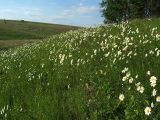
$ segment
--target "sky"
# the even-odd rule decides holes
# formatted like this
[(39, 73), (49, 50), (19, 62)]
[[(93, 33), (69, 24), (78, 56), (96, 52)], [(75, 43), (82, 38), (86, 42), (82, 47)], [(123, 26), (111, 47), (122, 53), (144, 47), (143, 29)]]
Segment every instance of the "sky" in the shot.
[(99, 2), (100, 4), (100, 0), (0, 0), (0, 19), (4, 19), (21, 20), (33, 21), (49, 23), (64, 24), (71, 25), (88, 26), (92, 26), (97, 25), (103, 23), (103, 17), (101, 17), (100, 7)]

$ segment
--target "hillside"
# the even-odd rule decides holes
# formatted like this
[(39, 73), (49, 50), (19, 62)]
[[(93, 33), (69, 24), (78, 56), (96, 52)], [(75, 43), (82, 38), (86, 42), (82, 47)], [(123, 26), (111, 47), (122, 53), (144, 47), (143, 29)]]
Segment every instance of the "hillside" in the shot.
[(0, 20), (0, 40), (12, 40), (35, 39), (40, 39), (53, 35), (65, 32), (70, 30), (74, 30), (79, 28), (78, 27), (72, 26), (62, 25), (54, 24), (40, 23), (25, 21), (21, 20), (23, 21), (6, 20)]
[(0, 53), (0, 108), (1, 112), (0, 117), (2, 119), (20, 119), (29, 120), (33, 119), (38, 120), (52, 120), (53, 118), (57, 120), (131, 120), (135, 119), (140, 120), (156, 120), (160, 119), (160, 80), (160, 25), (160, 19), (154, 19), (150, 20), (135, 20), (127, 24), (123, 24), (107, 26), (102, 26), (95, 28), (82, 29), (75, 31), (71, 31), (60, 35), (56, 35), (38, 43), (23, 46)]

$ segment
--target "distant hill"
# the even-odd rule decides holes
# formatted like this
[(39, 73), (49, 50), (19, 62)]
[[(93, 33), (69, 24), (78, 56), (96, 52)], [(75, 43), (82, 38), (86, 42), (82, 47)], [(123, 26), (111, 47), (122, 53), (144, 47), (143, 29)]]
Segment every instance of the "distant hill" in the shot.
[(35, 39), (40, 39), (53, 35), (65, 32), (70, 30), (74, 30), (79, 28), (80, 27), (66, 25), (50, 24), (44, 23), (32, 22), (21, 20), (22, 21), (10, 20), (0, 20), (0, 40), (12, 40)]

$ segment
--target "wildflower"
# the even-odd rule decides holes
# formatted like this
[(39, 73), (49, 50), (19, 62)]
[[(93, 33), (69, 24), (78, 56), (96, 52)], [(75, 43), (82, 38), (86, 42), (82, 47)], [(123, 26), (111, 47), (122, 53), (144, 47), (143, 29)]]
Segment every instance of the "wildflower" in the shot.
[(126, 76), (122, 78), (122, 81), (126, 81), (127, 79), (127, 77)]
[(150, 54), (154, 54), (154, 51), (150, 50), (149, 52)]
[[(114, 47), (115, 48), (119, 47), (115, 44)], [(121, 54), (123, 52), (119, 52), (121, 56)]]
[(123, 49), (123, 51), (126, 51), (128, 48), (128, 46), (125, 46)]
[(159, 48), (155, 48), (155, 51), (159, 50), (157, 49)]
[(110, 35), (107, 37), (111, 38), (114, 36)]
[(124, 73), (128, 71), (128, 68), (125, 67), (123, 71), (122, 69), (122, 73)]
[(144, 92), (144, 88), (145, 87), (141, 86), (139, 92), (142, 93)]
[(137, 91), (140, 91), (141, 87), (139, 86), (137, 86)]
[(103, 75), (103, 70), (99, 70), (101, 75), (102, 73)]
[(68, 84), (67, 88), (70, 89), (70, 84)]
[(151, 75), (150, 71), (147, 71), (147, 75)]
[(156, 85), (156, 81), (155, 84), (153, 81), (150, 85), (153, 87), (157, 86)]
[(50, 54), (53, 54), (53, 51), (50, 51)]
[(134, 53), (134, 56), (137, 56), (137, 53)]
[(160, 54), (160, 49), (159, 51), (158, 49), (156, 57), (157, 56), (159, 56)]
[(118, 55), (121, 55), (123, 53), (120, 51), (118, 51)]
[(129, 71), (126, 75), (127, 79), (128, 78), (132, 75), (131, 74)]
[(156, 94), (157, 90), (153, 89), (152, 94), (152, 96), (156, 96)]
[(132, 53), (132, 51), (130, 51), (127, 56), (130, 56)]
[(133, 82), (133, 78), (130, 78), (129, 81), (129, 83), (132, 83)]
[(140, 86), (141, 83), (139, 82), (135, 84), (137, 87)]
[(155, 76), (151, 76), (150, 81), (151, 84), (149, 84), (153, 87), (157, 86), (156, 85), (157, 78)]
[(146, 107), (144, 111), (147, 116), (148, 114), (148, 117), (151, 113), (151, 108), (150, 107)]
[(136, 75), (135, 77), (137, 80), (138, 76), (138, 75)]
[(154, 103), (152, 102), (151, 104), (151, 108), (153, 108), (154, 107)]
[(42, 68), (44, 68), (44, 64), (41, 64)]
[(160, 35), (158, 34), (156, 34), (156, 38), (159, 39), (160, 37)]
[(136, 32), (139, 33), (139, 29), (137, 27)]
[(71, 65), (73, 65), (73, 58), (71, 61)]
[(124, 95), (122, 94), (119, 95), (119, 100), (122, 101), (125, 99)]
[(103, 56), (107, 57), (111, 54), (110, 53), (109, 51), (108, 53)]
[(160, 97), (159, 95), (156, 99), (157, 102), (160, 102)]
[(63, 64), (63, 62), (65, 58), (65, 54), (60, 54), (59, 56), (60, 60), (60, 64)]
[(96, 55), (97, 51), (98, 50), (94, 50), (94, 55)]
[(69, 53), (69, 58), (72, 57), (71, 53), (70, 55)]
[(137, 91), (140, 91), (141, 87), (139, 86), (137, 86)]

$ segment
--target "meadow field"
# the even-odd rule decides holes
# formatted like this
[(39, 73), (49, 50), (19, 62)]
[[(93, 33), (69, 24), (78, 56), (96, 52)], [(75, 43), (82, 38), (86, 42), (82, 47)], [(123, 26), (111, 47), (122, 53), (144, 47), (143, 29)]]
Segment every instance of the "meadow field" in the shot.
[(136, 120), (160, 120), (160, 37), (160, 19), (147, 19), (145, 20), (134, 20), (128, 23), (117, 24), (100, 26), (95, 28), (85, 28), (65, 33), (58, 35), (54, 35), (44, 40), (5, 51), (0, 51), (0, 119), (9, 120)]
[(64, 25), (54, 24), (42, 23), (27, 21), (22, 20), (18, 21), (14, 20), (0, 20), (0, 50), (5, 50), (14, 47), (19, 46), (23, 44), (33, 43), (34, 41), (38, 41), (38, 40), (46, 38), (52, 35), (54, 35), (66, 32), (70, 30), (75, 30), (79, 28), (80, 27), (74, 26)]

